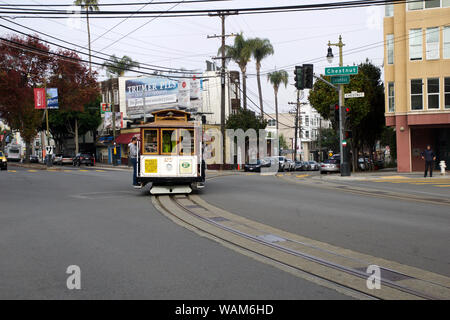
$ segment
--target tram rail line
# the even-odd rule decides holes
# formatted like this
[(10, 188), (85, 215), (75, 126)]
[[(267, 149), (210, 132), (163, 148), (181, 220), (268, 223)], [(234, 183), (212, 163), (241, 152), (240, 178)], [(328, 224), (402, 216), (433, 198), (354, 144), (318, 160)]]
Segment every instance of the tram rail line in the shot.
[[(281, 241), (272, 241), (263, 237), (253, 235), (257, 233), (264, 234), (266, 231), (225, 218), (217, 217), (215, 210), (211, 210), (211, 206), (206, 206), (193, 196), (177, 195), (175, 196), (158, 196), (153, 198), (153, 202), (160, 211), (184, 225), (204, 233), (213, 238), (239, 248), (278, 265), (287, 267), (315, 278), (332, 286), (340, 288), (354, 296), (358, 296), (363, 299), (391, 299), (396, 297), (400, 299), (422, 299), (429, 300), (450, 299), (450, 286), (440, 284), (436, 281), (421, 279), (393, 269), (380, 266), (382, 270), (380, 284), (384, 290), (370, 290), (366, 288), (366, 281), (370, 275), (366, 273), (365, 269), (346, 266), (307, 252), (307, 248), (322, 252), (327, 255), (336, 257), (340, 259), (347, 259), (364, 266), (371, 265), (366, 261), (328, 250), (281, 235), (274, 234), (270, 235)], [(413, 281), (415, 285), (426, 286), (428, 290), (418, 290), (383, 277), (383, 272)], [(293, 244), (304, 246), (303, 250), (290, 248), (279, 243)], [(430, 294), (430, 287), (438, 289), (438, 295)], [(327, 270), (337, 274), (333, 276), (328, 276)], [(300, 259), (304, 262), (296, 263), (292, 258)], [(320, 268), (322, 272), (315, 272), (314, 266)], [(246, 232), (241, 229), (251, 230)]]

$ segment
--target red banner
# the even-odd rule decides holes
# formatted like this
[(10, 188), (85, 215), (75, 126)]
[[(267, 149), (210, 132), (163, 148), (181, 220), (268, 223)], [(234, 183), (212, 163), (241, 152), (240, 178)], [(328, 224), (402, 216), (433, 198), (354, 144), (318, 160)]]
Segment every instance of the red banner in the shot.
[(44, 88), (35, 88), (34, 91), (35, 109), (46, 109), (46, 92)]

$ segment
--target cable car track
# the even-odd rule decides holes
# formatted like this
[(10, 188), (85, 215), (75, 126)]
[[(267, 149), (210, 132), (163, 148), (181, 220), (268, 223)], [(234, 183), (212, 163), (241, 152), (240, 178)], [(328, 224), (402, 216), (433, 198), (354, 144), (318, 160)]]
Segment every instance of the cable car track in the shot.
[[(209, 209), (193, 199), (192, 196), (179, 196), (158, 196), (153, 198), (153, 202), (159, 210), (173, 219), (210, 236), (217, 240), (230, 244), (272, 262), (292, 269), (308, 275), (337, 287), (342, 288), (351, 293), (359, 295), (363, 298), (372, 299), (385, 299), (386, 297), (380, 294), (380, 290), (366, 290), (338, 281), (326, 276), (313, 272), (293, 263), (290, 263), (274, 256), (275, 254), (268, 254), (256, 249), (251, 246), (240, 243), (244, 239), (258, 245), (277, 252), (305, 260), (329, 269), (341, 274), (361, 280), (365, 283), (369, 275), (364, 271), (342, 265), (314, 255), (309, 254), (301, 250), (295, 250), (257, 236), (238, 230), (236, 227), (228, 226), (223, 222), (230, 220), (218, 221), (194, 211), (194, 209), (200, 210), (211, 216), (217, 215)], [(438, 300), (443, 298), (396, 283), (393, 281), (386, 279), (382, 275), (380, 281), (383, 286), (400, 293), (400, 297), (412, 299)], [(432, 281), (425, 280), (386, 268), (381, 267), (383, 270), (418, 281), (430, 286), (438, 287), (443, 290), (446, 296), (444, 299), (448, 299), (448, 293), (450, 296), (450, 288)], [(215, 232), (204, 226), (195, 222), (199, 221), (209, 226), (215, 227), (220, 232)], [(284, 237), (284, 240), (304, 245), (306, 244)], [(342, 256), (335, 252), (327, 252), (337, 256)], [(356, 260), (353, 258), (344, 256), (343, 257), (349, 259)], [(314, 247), (318, 250), (324, 250), (320, 248)], [(227, 236), (222, 235), (225, 232)], [(367, 264), (366, 261), (360, 261)]]

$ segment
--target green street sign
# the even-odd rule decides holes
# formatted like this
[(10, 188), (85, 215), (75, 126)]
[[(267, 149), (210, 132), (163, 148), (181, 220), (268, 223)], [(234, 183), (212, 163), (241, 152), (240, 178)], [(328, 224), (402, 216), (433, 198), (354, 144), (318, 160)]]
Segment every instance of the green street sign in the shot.
[(349, 84), (350, 82), (350, 76), (348, 75), (344, 75), (342, 76), (332, 76), (331, 79), (331, 83), (334, 84)]
[(354, 75), (358, 74), (358, 66), (346, 66), (344, 67), (333, 67), (325, 68), (325, 75), (328, 76), (347, 75)]

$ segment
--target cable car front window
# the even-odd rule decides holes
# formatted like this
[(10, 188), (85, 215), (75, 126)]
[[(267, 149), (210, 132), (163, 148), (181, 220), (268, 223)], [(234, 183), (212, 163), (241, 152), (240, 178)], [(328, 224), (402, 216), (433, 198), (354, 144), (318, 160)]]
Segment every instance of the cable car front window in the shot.
[(177, 140), (176, 137), (176, 130), (174, 129), (165, 129), (163, 130), (162, 131), (162, 154), (171, 154), (176, 153)]
[(158, 154), (158, 130), (145, 130), (144, 133), (144, 153), (147, 154)]

